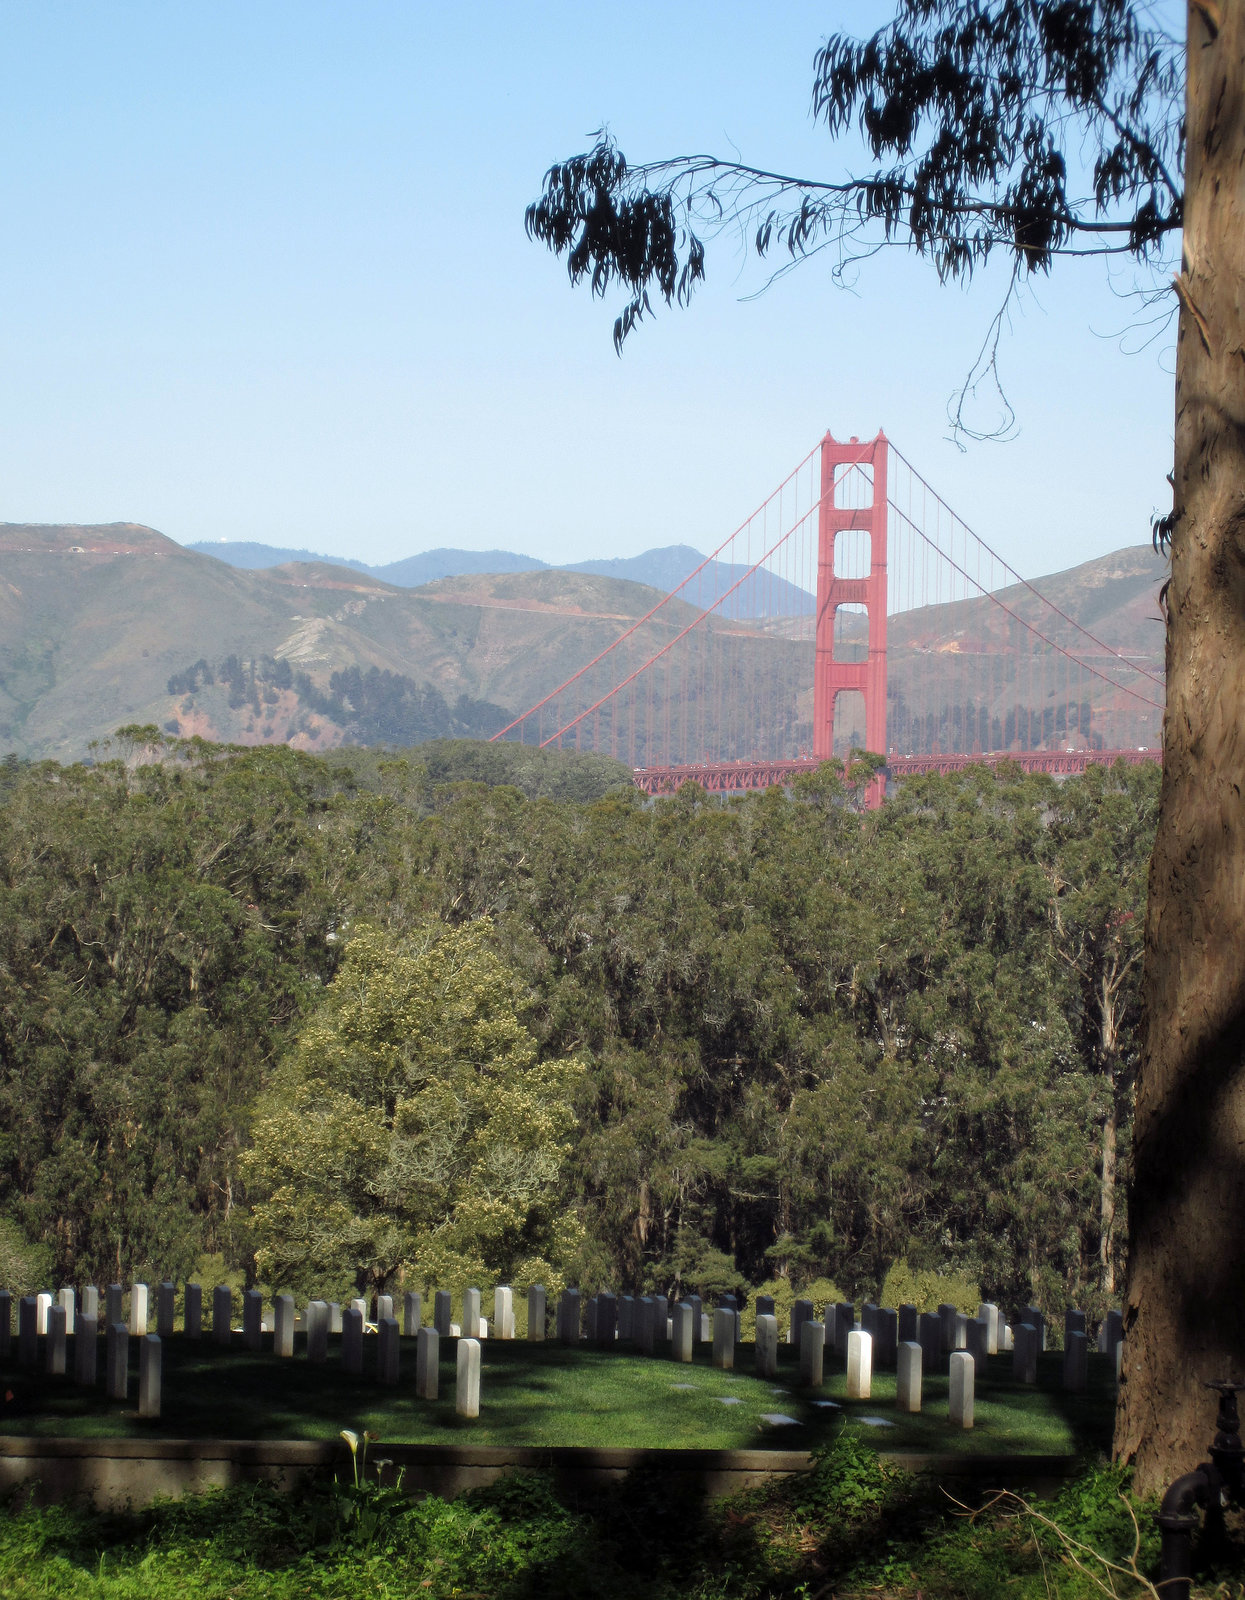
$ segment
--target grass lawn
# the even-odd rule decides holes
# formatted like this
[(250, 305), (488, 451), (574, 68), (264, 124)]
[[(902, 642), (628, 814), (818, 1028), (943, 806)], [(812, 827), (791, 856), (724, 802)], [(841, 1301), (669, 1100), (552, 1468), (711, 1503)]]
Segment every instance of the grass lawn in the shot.
[[(500, 1341), (482, 1343), (481, 1416), (475, 1423), (458, 1418), (454, 1409), (455, 1341), (443, 1340), (438, 1402), (415, 1399), (415, 1341), (402, 1340), (402, 1379), (396, 1390), (381, 1388), (373, 1377), (344, 1374), (334, 1339), (324, 1366), (310, 1366), (301, 1353), (291, 1360), (184, 1341), (180, 1335), (166, 1341), (163, 1362), (163, 1419), (154, 1423), (137, 1418), (137, 1341), (128, 1404), (106, 1401), (101, 1388), (87, 1393), (65, 1379), (0, 1368), (6, 1400), (0, 1432), (7, 1435), (332, 1439), (342, 1427), (367, 1427), (383, 1441), (494, 1446), (576, 1446), (806, 1449), (828, 1440), (845, 1427), (877, 1449), (985, 1453), (1092, 1454), (1109, 1446), (1115, 1395), (1106, 1357), (1090, 1356), (1088, 1394), (1065, 1396), (1060, 1386), (1062, 1357), (1054, 1353), (1040, 1357), (1037, 1386), (1013, 1384), (1010, 1355), (991, 1359), (977, 1380), (975, 1428), (967, 1433), (949, 1426), (946, 1374), (926, 1375), (923, 1414), (910, 1418), (894, 1410), (894, 1373), (876, 1373), (868, 1402), (847, 1402), (843, 1372), (831, 1371), (820, 1391), (800, 1390), (795, 1349), (782, 1347), (777, 1381), (755, 1378), (752, 1346), (739, 1346), (733, 1374), (713, 1369), (706, 1348), (690, 1366), (628, 1353)], [(374, 1337), (367, 1340), (365, 1372), (375, 1371)], [(767, 1421), (765, 1413), (793, 1418), (790, 1424)]]

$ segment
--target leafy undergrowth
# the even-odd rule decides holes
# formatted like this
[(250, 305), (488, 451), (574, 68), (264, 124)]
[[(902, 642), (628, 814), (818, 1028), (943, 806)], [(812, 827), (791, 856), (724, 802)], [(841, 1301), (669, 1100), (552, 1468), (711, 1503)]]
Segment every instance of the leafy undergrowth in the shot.
[[(590, 1595), (610, 1600), (762, 1600), (767, 1597), (909, 1600), (1087, 1600), (1090, 1595), (1152, 1596), (1158, 1548), (1151, 1508), (1132, 1500), (1124, 1473), (1090, 1468), (1054, 1500), (1029, 1506), (1009, 1495), (969, 1508), (935, 1485), (903, 1475), (847, 1434), (821, 1452), (813, 1473), (715, 1504), (671, 1489), (667, 1475), (634, 1474), (611, 1492), (581, 1497), (540, 1474), (517, 1474), (451, 1501), (408, 1498), (365, 1473), (361, 1484), (325, 1484), (294, 1496), (252, 1484), (122, 1515), (62, 1506), (38, 1511), (14, 1502), (0, 1528), (0, 1593), (17, 1600), (38, 1596), (202, 1600), (284, 1600), (288, 1597), (405, 1596), (553, 1600)], [(1198, 1596), (1245, 1600), (1237, 1546), (1203, 1574)]]

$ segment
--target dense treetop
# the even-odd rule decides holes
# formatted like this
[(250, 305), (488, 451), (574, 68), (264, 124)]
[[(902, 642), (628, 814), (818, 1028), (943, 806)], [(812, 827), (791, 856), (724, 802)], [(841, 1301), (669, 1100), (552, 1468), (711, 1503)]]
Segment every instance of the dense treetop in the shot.
[[(322, 1207), (326, 1196), (298, 1190), (299, 1152), (266, 1163), (246, 1154), (298, 1136), (291, 1110), (325, 1072), (324, 1040), (359, 1036), (348, 988), (335, 998), (344, 958), (436, 985), (421, 951), (466, 936), (480, 1003), (498, 1019), (497, 1081), (532, 1120), (532, 1185), (511, 1156), (512, 1196), (539, 1188), (546, 1221), (520, 1207), (495, 1237), (464, 1222), (447, 1257), (519, 1277), (528, 1258), (555, 1279), (718, 1291), (775, 1277), (873, 1294), (895, 1262), (963, 1274), (1003, 1300), (1064, 1293), (1105, 1305), (1124, 1240), (1114, 1205), (1136, 1053), (1136, 953), (1158, 774), (1150, 769), (1097, 769), (1062, 786), (1007, 769), (909, 781), (881, 811), (867, 814), (833, 766), (784, 790), (721, 801), (691, 786), (653, 803), (573, 757), (544, 762), (545, 789), (590, 795), (562, 800), (480, 782), (435, 783), (420, 760), (175, 745), (151, 762), (150, 730), (133, 730), (119, 756), (92, 767), (7, 769), (0, 813), (0, 1243), (28, 1278), (109, 1280), (133, 1273), (184, 1276), (212, 1252), (251, 1275), (306, 1276), (265, 1252), (264, 1206)], [(378, 1172), (435, 1135), (432, 1100), (468, 1104), (450, 1034), (405, 1057), (396, 1022), (358, 1057), (353, 1095)], [(435, 1217), (422, 1199), (387, 1215), (344, 1197), (371, 1230), (357, 1264), (373, 1280), (433, 1269), (455, 1206)], [(400, 1114), (374, 1087), (376, 1064), (402, 1057), (418, 1107)], [(447, 745), (430, 756), (444, 774), (486, 753)], [(539, 790), (531, 753), (507, 747), (503, 763)], [(487, 1124), (465, 1162), (502, 1160)]]

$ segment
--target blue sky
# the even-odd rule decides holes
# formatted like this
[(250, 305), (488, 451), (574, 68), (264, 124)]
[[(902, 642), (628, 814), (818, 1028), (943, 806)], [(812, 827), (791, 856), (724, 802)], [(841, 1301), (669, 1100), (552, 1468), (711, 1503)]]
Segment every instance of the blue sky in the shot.
[(1171, 340), (1131, 355), (1133, 310), (1094, 263), (1071, 263), (1021, 305), (1003, 360), (1020, 438), (956, 449), (945, 415), (996, 306), (998, 283), (941, 289), (930, 267), (897, 251), (868, 264), (849, 295), (815, 262), (748, 302), (761, 277), (725, 248), (710, 255), (710, 280), (689, 311), (659, 315), (616, 358), (609, 335), (617, 306), (568, 289), (563, 267), (525, 239), (521, 220), (546, 168), (607, 122), (631, 159), (705, 148), (821, 176), (842, 159), (807, 117), (813, 53), (827, 31), (876, 27), (889, 9), (875, 4), (447, 5), (259, 0), (190, 5), (6, 0), (0, 10), (0, 204), (6, 227), (0, 274), (0, 520), (145, 522), (180, 540), (253, 539), (384, 562), (436, 545), (518, 549), (550, 561), (572, 561), (685, 541), (708, 551), (742, 520), (822, 434), (888, 434), (958, 512), (1026, 576), (1146, 540), (1151, 514), (1167, 508), (1172, 426)]

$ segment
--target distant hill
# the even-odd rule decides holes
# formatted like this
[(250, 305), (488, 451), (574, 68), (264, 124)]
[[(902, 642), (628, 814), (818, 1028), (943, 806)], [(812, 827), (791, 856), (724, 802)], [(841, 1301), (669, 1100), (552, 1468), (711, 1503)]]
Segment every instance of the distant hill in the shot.
[[(397, 587), (327, 560), (252, 571), (201, 555), (139, 525), (0, 525), (0, 752), (73, 761), (125, 723), (154, 723), (170, 733), (247, 743), (280, 741), (320, 750), (359, 736), (351, 726), (405, 744), (421, 718), (431, 737), (493, 732), (503, 711), (512, 715), (546, 693), (656, 604), (658, 592), (630, 582), (581, 574), (541, 572), (449, 579), (418, 590)], [(640, 629), (633, 648), (651, 652), (680, 625), (672, 618)], [(675, 605), (675, 616), (687, 620), (695, 611)]]
[[(322, 560), (251, 570), (194, 551), (136, 524), (49, 526), (0, 524), (0, 753), (74, 761), (126, 723), (153, 723), (172, 734), (247, 743), (283, 742), (314, 750), (351, 742), (413, 743), (427, 738), (484, 737), (551, 691), (644, 617), (668, 589), (669, 564), (654, 588), (621, 576), (553, 568), (446, 576), (418, 588), (396, 586), (357, 568)], [(1005, 721), (1016, 694), (1000, 671), (1009, 640), (998, 609), (981, 600), (901, 614), (890, 623), (890, 694), (896, 728), (928, 727), (944, 749), (940, 683), (952, 702), (971, 692), (990, 718)], [(1039, 580), (1043, 592), (1113, 646), (1161, 674), (1163, 633), (1155, 598), (1166, 566), (1144, 545)], [(811, 655), (805, 593), (797, 589), (761, 620), (710, 619), (704, 649), (772, 688), (771, 734), (799, 747), (811, 728)], [(638, 666), (699, 614), (697, 604), (676, 600), (634, 632), (620, 651), (626, 671)], [(715, 710), (703, 701), (696, 709), (698, 737), (712, 741)], [(1038, 603), (1019, 586), (1007, 596), (1017, 617), (1028, 616)], [(1158, 731), (1142, 721), (1131, 743), (1152, 743)], [(1066, 642), (1083, 655), (1086, 642), (1069, 631)], [(697, 553), (673, 547), (684, 564)]]
[(547, 564), (535, 558), (501, 550), (479, 551), (439, 548), (369, 569), (374, 576), (399, 587), (418, 587), (445, 577), (485, 573), (511, 573), (546, 569)]
[(690, 545), (653, 548), (635, 557), (590, 560), (554, 568), (536, 558), (504, 550), (474, 551), (441, 547), (380, 566), (256, 543), (220, 541), (195, 543), (184, 547), (246, 570), (266, 569), (297, 562), (329, 562), (361, 571), (397, 587), (419, 587), (444, 578), (557, 570), (636, 582), (668, 593), (702, 567), (681, 596), (696, 606), (707, 607), (738, 582), (740, 586), (717, 607), (718, 614), (735, 619), (765, 616), (811, 615), (816, 601), (810, 593), (774, 576), (746, 577), (747, 568), (707, 559)]
[(289, 549), (255, 542), (222, 540), (217, 542), (199, 542), (183, 547), (199, 553), (212, 556), (233, 566), (246, 570), (261, 570), (293, 562), (327, 562), (361, 571), (371, 571), (364, 563), (340, 557), (318, 553), (305, 549)]

